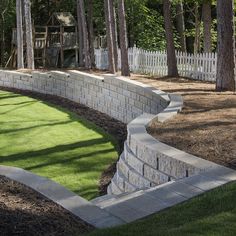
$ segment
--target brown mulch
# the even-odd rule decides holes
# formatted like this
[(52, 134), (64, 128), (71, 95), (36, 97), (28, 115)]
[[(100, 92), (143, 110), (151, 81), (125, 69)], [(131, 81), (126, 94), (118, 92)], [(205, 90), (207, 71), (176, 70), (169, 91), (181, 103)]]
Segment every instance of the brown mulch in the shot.
[(184, 100), (184, 107), (181, 113), (164, 123), (160, 123), (156, 122), (149, 127), (148, 132), (159, 140), (186, 152), (217, 163), (223, 165), (234, 168), (236, 167), (236, 94), (232, 92), (226, 92), (220, 93), (214, 91), (215, 87), (214, 83), (199, 82), (185, 78), (153, 78), (136, 75), (132, 75), (132, 79), (151, 85), (167, 92), (181, 94)]
[(66, 210), (29, 188), (23, 185), (4, 177), (0, 176), (0, 236), (67, 236), (80, 235), (92, 231), (94, 228), (78, 218), (74, 216)]
[[(122, 153), (125, 140), (126, 140), (127, 134), (126, 124), (123, 123), (105, 114), (78, 103), (73, 102), (67, 99), (52, 95), (46, 95), (41, 93), (35, 92), (4, 87), (0, 87), (0, 90), (8, 91), (31, 97), (37, 99), (59, 106), (75, 113), (81, 117), (95, 124), (100, 127), (106, 132), (113, 136), (117, 142), (117, 150), (120, 155)], [(99, 183), (99, 191), (100, 195), (106, 194), (106, 190), (109, 183), (116, 171), (116, 166), (114, 162), (109, 168), (102, 173)]]

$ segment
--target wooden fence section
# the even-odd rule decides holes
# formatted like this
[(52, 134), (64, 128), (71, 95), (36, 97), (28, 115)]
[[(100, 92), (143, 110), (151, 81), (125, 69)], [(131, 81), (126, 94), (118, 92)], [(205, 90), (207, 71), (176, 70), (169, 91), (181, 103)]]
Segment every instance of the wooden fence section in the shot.
[[(180, 75), (192, 78), (198, 80), (211, 81), (215, 81), (216, 79), (217, 53), (210, 53), (192, 54), (180, 52), (176, 51), (178, 69)], [(167, 76), (167, 55), (165, 51), (148, 51), (134, 47), (135, 48), (129, 48), (129, 54), (128, 52), (130, 70), (135, 73), (147, 74), (155, 76)], [(106, 49), (95, 49), (96, 67), (99, 69), (108, 69), (108, 54)], [(119, 54), (119, 69), (120, 67), (120, 52)]]

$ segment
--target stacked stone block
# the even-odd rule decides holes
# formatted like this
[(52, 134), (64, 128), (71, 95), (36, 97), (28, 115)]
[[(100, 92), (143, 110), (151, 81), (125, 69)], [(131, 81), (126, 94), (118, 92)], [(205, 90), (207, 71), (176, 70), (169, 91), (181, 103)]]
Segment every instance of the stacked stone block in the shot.
[(183, 103), (181, 96), (175, 95), (169, 95), (164, 92), (138, 82), (121, 77), (116, 77), (112, 75), (97, 76), (73, 70), (65, 72), (57, 71), (52, 71), (48, 73), (44, 73), (35, 71), (30, 74), (21, 73), (12, 71), (0, 70), (0, 86), (14, 88), (39, 92), (45, 94), (55, 95), (66, 98), (72, 101), (77, 102), (104, 113), (118, 120), (128, 124), (127, 126), (128, 134), (127, 141), (124, 146), (124, 150), (117, 164), (117, 171), (108, 188), (108, 194), (118, 194), (148, 188), (174, 180), (192, 176), (211, 167), (211, 163), (178, 150), (160, 142), (152, 137), (147, 133), (146, 128), (150, 123), (156, 120), (162, 122), (176, 114), (181, 108)]

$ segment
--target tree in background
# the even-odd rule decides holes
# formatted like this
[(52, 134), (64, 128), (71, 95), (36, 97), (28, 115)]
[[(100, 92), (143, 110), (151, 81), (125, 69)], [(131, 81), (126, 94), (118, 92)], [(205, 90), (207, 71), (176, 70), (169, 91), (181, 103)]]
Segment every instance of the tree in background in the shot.
[(95, 61), (94, 44), (94, 34), (93, 19), (93, 15), (94, 9), (93, 4), (93, 0), (88, 0), (88, 14), (87, 18), (88, 24), (89, 42), (89, 46), (91, 62), (91, 67), (94, 68), (95, 68)]
[(24, 11), (25, 21), (26, 37), (27, 55), (27, 68), (32, 69), (32, 70), (35, 69), (34, 60), (34, 53), (33, 36), (32, 28), (31, 11), (31, 4), (30, 0), (24, 0)]
[(112, 35), (113, 45), (114, 57), (115, 67), (116, 73), (118, 70), (118, 42), (117, 27), (116, 12), (116, 8), (114, 2), (114, 0), (110, 0), (110, 5), (109, 3), (110, 8), (111, 18), (111, 23)]
[(186, 44), (185, 28), (184, 11), (183, 4), (182, 0), (179, 0), (176, 5), (176, 18), (177, 26), (177, 30), (180, 36), (180, 43), (182, 53), (187, 51)]
[(0, 61), (0, 65), (4, 66), (5, 62), (5, 16), (7, 12), (9, 3), (9, 0), (2, 0), (1, 3), (1, 7), (2, 9), (0, 13), (0, 18), (1, 34), (1, 40), (0, 38), (1, 44), (1, 48), (0, 50), (1, 54)]
[(82, 20), (81, 21), (81, 28), (83, 40), (83, 49), (84, 65), (86, 69), (90, 69), (91, 67), (91, 62), (90, 51), (89, 42), (88, 31), (86, 18), (85, 13), (84, 0), (78, 0), (78, 5), (79, 15), (78, 19)]
[(204, 51), (204, 52), (208, 53), (212, 51), (212, 46), (211, 29), (212, 21), (211, 8), (212, 0), (203, 0), (202, 11), (203, 29), (204, 32), (203, 33)]
[(194, 8), (195, 24), (195, 29), (194, 46), (194, 54), (197, 54), (200, 50), (201, 34), (201, 24), (199, 10), (199, 3), (196, 1), (194, 4)]
[(84, 57), (83, 40), (83, 35), (82, 22), (80, 6), (79, 0), (77, 0), (77, 14), (78, 30), (78, 34), (79, 50), (79, 65), (80, 67), (84, 67), (85, 66), (84, 61)]
[(16, 0), (16, 7), (17, 25), (17, 68), (19, 69), (24, 68), (24, 61), (23, 48), (24, 44), (23, 39), (23, 30), (22, 13), (22, 0)]
[(234, 25), (234, 17), (233, 4), (233, 0), (217, 0), (217, 26), (218, 34), (217, 51), (218, 55), (217, 62), (216, 90), (219, 91), (229, 90), (230, 91), (235, 91), (235, 54), (234, 56), (235, 50)]
[(106, 33), (107, 39), (108, 53), (109, 67), (109, 71), (114, 74), (116, 73), (115, 61), (114, 50), (114, 44), (113, 46), (114, 41), (113, 37), (114, 37), (112, 30), (112, 25), (111, 14), (112, 16), (111, 9), (112, 9), (111, 4), (111, 0), (104, 0), (104, 9), (105, 13), (106, 27)]
[(126, 26), (125, 9), (124, 0), (119, 0), (118, 3), (119, 29), (120, 41), (121, 59), (121, 74), (124, 76), (130, 76), (129, 66), (128, 57), (128, 50), (127, 33)]
[(179, 76), (178, 75), (177, 62), (176, 58), (174, 42), (173, 27), (172, 21), (171, 18), (171, 5), (169, 0), (163, 0), (163, 7), (165, 26), (166, 35), (167, 49), (167, 56), (168, 72), (168, 76), (173, 77)]

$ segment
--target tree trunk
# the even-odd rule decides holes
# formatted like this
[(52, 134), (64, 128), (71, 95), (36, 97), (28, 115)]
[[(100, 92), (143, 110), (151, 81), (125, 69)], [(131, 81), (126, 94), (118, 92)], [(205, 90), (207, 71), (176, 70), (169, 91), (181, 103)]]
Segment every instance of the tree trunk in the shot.
[(114, 59), (115, 65), (115, 70), (118, 71), (118, 45), (117, 30), (116, 13), (115, 9), (114, 0), (110, 0), (110, 5), (111, 21), (112, 36), (113, 42)]
[(77, 19), (78, 29), (78, 33), (79, 49), (79, 65), (80, 67), (84, 67), (85, 66), (84, 63), (84, 56), (83, 41), (83, 37), (82, 22), (81, 15), (80, 11), (81, 13), (80, 7), (79, 0), (77, 0)]
[(95, 68), (96, 64), (95, 66), (95, 62), (94, 45), (94, 35), (93, 18), (93, 0), (88, 0), (88, 16), (89, 32), (89, 44), (91, 60), (91, 64), (92, 68)]
[(179, 76), (178, 75), (177, 62), (176, 58), (174, 42), (173, 31), (173, 24), (171, 18), (171, 5), (169, 0), (163, 0), (164, 20), (165, 24), (165, 28), (167, 45), (167, 56), (168, 72), (168, 76), (173, 77)]
[(131, 48), (135, 46), (135, 38), (134, 27), (135, 29), (134, 22), (134, 15), (135, 13), (134, 8), (132, 3), (130, 6), (130, 11), (129, 20), (130, 20), (128, 24), (128, 32), (129, 40), (129, 44)]
[(182, 52), (186, 52), (187, 51), (186, 46), (186, 41), (185, 30), (184, 13), (183, 5), (182, 0), (176, 5), (177, 17), (176, 15), (177, 26), (177, 30), (180, 36), (180, 40), (181, 50)]
[(198, 2), (195, 2), (194, 10), (195, 18), (195, 32), (194, 47), (194, 54), (197, 54), (199, 52), (200, 44), (200, 25), (201, 25), (199, 13), (199, 7)]
[(203, 26), (204, 30), (203, 34), (204, 40), (204, 52), (208, 53), (212, 51), (212, 47), (211, 30), (212, 19), (211, 14), (211, 0), (206, 0), (203, 2), (202, 11)]
[(116, 71), (115, 66), (114, 52), (113, 41), (112, 27), (111, 20), (111, 11), (110, 13), (111, 6), (110, 8), (111, 1), (109, 0), (104, 0), (104, 7), (106, 22), (106, 31), (107, 39), (108, 53), (109, 67), (109, 71), (114, 74), (115, 74)]
[(218, 50), (217, 66), (216, 89), (218, 91), (224, 91), (226, 90), (231, 91), (235, 91), (235, 54), (234, 56), (235, 51), (234, 28), (234, 17), (233, 4), (233, 0), (217, 0), (217, 22), (218, 40), (217, 44)]
[(124, 0), (119, 0), (118, 3), (119, 29), (120, 41), (121, 59), (121, 74), (124, 76), (130, 76), (129, 66), (128, 57), (128, 51), (127, 32), (127, 28), (126, 24), (125, 11)]
[(22, 0), (16, 0), (16, 7), (17, 25), (17, 68), (19, 69), (24, 68), (24, 62), (23, 49), (24, 45), (23, 38), (23, 34), (22, 17)]
[(1, 35), (1, 59), (0, 57), (1, 62), (0, 65), (3, 67), (5, 63), (5, 54), (4, 56), (5, 52), (5, 21), (4, 12), (2, 12), (1, 15), (1, 28), (2, 26)]
[(24, 0), (25, 11), (25, 18), (26, 36), (27, 54), (27, 68), (32, 69), (32, 70), (35, 68), (34, 63), (34, 52), (33, 35), (32, 29), (31, 12), (31, 5), (30, 0)]
[(86, 19), (85, 15), (84, 0), (79, 0), (79, 4), (80, 16), (82, 28), (83, 36), (83, 47), (85, 66), (86, 69), (90, 69), (91, 67), (91, 61), (89, 47), (89, 43), (88, 32)]

